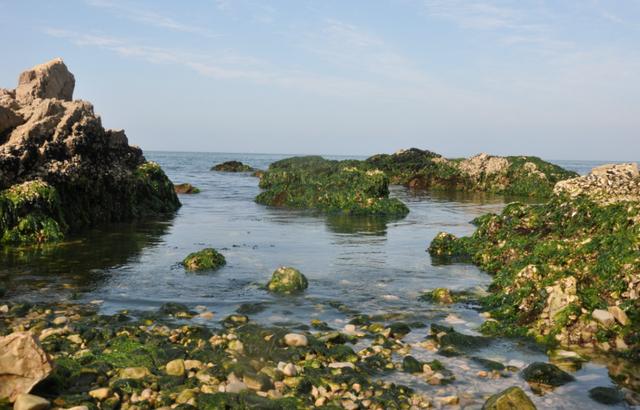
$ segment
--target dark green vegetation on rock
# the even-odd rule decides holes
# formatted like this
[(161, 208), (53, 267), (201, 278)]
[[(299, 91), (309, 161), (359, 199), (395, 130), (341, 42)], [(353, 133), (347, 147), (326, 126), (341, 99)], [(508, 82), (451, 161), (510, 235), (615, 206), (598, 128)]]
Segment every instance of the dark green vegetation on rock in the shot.
[(534, 362), (522, 371), (523, 378), (528, 382), (542, 384), (555, 387), (560, 386), (575, 380), (574, 377), (552, 364), (539, 362)]
[(547, 203), (535, 205), (509, 204), (500, 215), (486, 215), (474, 220), (477, 228), (473, 236), (460, 238), (439, 234), (429, 248), (431, 254), (440, 257), (444, 255), (466, 257), (494, 276), (490, 289), (492, 294), (482, 300), (493, 319), (484, 323), (483, 329), (487, 334), (517, 336), (532, 335), (547, 343), (573, 344), (614, 350), (634, 360), (640, 360), (640, 306), (637, 302), (640, 280), (637, 273), (640, 269), (640, 205), (636, 202), (621, 202), (602, 206), (582, 196), (570, 200), (564, 197), (555, 197)]
[(104, 185), (97, 181), (69, 181), (59, 182), (57, 186), (38, 180), (30, 181), (14, 185), (0, 193), (0, 243), (21, 243), (26, 244), (41, 243), (60, 240), (70, 231), (75, 231), (102, 223), (122, 221), (146, 217), (166, 215), (176, 210), (180, 204), (174, 192), (172, 184), (158, 165), (151, 162), (146, 162), (137, 167), (127, 178), (116, 183), (103, 181)]
[(394, 198), (389, 198), (388, 179), (384, 173), (373, 169), (367, 170), (358, 167), (358, 161), (333, 161), (314, 156), (308, 157), (296, 157), (274, 162), (260, 179), (260, 187), (265, 191), (257, 196), (256, 201), (265, 205), (306, 209), (315, 209), (330, 213), (342, 213), (352, 215), (373, 215), (403, 217), (408, 213), (408, 208), (400, 201)]
[(227, 172), (252, 172), (256, 170), (254, 168), (239, 161), (228, 161), (215, 165), (210, 169), (214, 171)]
[(182, 261), (182, 264), (186, 270), (193, 271), (199, 271), (214, 270), (218, 269), (226, 264), (225, 257), (216, 250), (212, 248), (206, 248), (190, 254)]
[(72, 100), (75, 79), (59, 58), (22, 73), (16, 90), (0, 89), (0, 109), (5, 113), (11, 113), (10, 118), (4, 115), (0, 118), (2, 133), (0, 137), (0, 244), (13, 243), (31, 244), (59, 240), (69, 232), (106, 223), (124, 221), (173, 213), (180, 205), (172, 184), (157, 164), (146, 161), (140, 149), (129, 145), (124, 130), (105, 130), (91, 104), (81, 100)]
[(482, 408), (484, 410), (536, 410), (535, 406), (531, 400), (521, 388), (514, 386), (494, 395), (489, 398)]
[(618, 388), (612, 387), (596, 387), (589, 390), (589, 396), (595, 401), (607, 405), (613, 405), (621, 403), (624, 399), (624, 395), (622, 393)]
[(303, 292), (308, 286), (308, 279), (298, 270), (291, 267), (280, 267), (273, 272), (272, 277), (267, 284), (267, 289), (270, 291), (275, 293), (288, 294)]

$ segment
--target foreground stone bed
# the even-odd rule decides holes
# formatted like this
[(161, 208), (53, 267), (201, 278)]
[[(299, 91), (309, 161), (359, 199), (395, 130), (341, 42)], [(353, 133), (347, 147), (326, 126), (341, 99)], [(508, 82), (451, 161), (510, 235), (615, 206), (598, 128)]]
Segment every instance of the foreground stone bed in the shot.
[(597, 169), (590, 175), (558, 183), (555, 191), (559, 194), (546, 203), (537, 205), (509, 204), (500, 215), (486, 215), (476, 219), (477, 230), (471, 237), (458, 238), (442, 232), (432, 241), (429, 251), (436, 260), (448, 259), (469, 260), (495, 276), (490, 287), (492, 294), (482, 300), (493, 318), (483, 325), (485, 333), (521, 336), (530, 335), (547, 344), (592, 348), (613, 352), (636, 362), (640, 360), (640, 205), (637, 187), (640, 180), (635, 166), (615, 166)]
[(18, 87), (14, 90), (0, 89), (0, 243), (37, 243), (61, 239), (69, 232), (98, 224), (171, 213), (180, 206), (172, 184), (157, 164), (146, 161), (140, 148), (129, 145), (124, 130), (105, 130), (89, 102), (72, 99), (75, 79), (61, 59), (56, 59), (26, 71), (20, 75)]

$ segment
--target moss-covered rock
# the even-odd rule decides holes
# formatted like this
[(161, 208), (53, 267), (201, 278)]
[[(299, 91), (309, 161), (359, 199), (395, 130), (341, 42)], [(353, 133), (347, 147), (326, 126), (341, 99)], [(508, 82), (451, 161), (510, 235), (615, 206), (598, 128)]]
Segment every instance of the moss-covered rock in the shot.
[(395, 198), (389, 198), (388, 179), (383, 172), (373, 169), (360, 169), (358, 161), (333, 161), (314, 156), (309, 157), (296, 157), (274, 162), (260, 179), (260, 187), (265, 190), (255, 198), (257, 202), (265, 205), (307, 209), (315, 209), (329, 213), (356, 215), (373, 215), (403, 217), (409, 212), (407, 206)]
[(609, 405), (615, 405), (621, 403), (624, 399), (624, 394), (618, 388), (612, 387), (595, 387), (589, 390), (589, 396), (595, 401), (602, 404)]
[(521, 388), (513, 386), (490, 397), (485, 403), (481, 409), (485, 410), (536, 410), (536, 406)]
[[(640, 359), (640, 307), (636, 302), (640, 281), (636, 273), (640, 268), (640, 205), (636, 202), (624, 202), (602, 205), (582, 196), (576, 198), (554, 197), (547, 203), (532, 205), (517, 203), (508, 204), (500, 215), (486, 215), (476, 220), (477, 229), (472, 236), (452, 240), (445, 249), (459, 249), (478, 266), (495, 275), (489, 289), (491, 294), (481, 300), (495, 320), (486, 321), (482, 328), (487, 334), (521, 336), (529, 334), (546, 343), (567, 345), (578, 344), (616, 351), (631, 358)], [(593, 320), (593, 312), (614, 312), (619, 316), (604, 323)], [(437, 241), (429, 248), (435, 251), (440, 247)]]
[(182, 261), (182, 264), (186, 270), (193, 271), (197, 271), (216, 270), (225, 265), (226, 264), (226, 260), (224, 256), (216, 250), (212, 248), (206, 248), (190, 254)]
[(0, 243), (39, 243), (58, 240), (62, 238), (68, 227), (65, 220), (57, 191), (47, 183), (40, 181), (29, 181), (12, 187), (0, 193)]
[(252, 172), (256, 170), (254, 168), (239, 161), (232, 160), (234, 161), (228, 161), (215, 165), (210, 169), (214, 171), (227, 172)]
[(522, 377), (528, 382), (542, 384), (555, 387), (566, 384), (575, 380), (574, 377), (552, 364), (540, 362), (535, 362), (526, 367), (522, 372)]
[(308, 279), (298, 270), (291, 267), (280, 267), (273, 272), (271, 280), (267, 284), (267, 289), (270, 291), (275, 293), (288, 294), (303, 292), (308, 286)]

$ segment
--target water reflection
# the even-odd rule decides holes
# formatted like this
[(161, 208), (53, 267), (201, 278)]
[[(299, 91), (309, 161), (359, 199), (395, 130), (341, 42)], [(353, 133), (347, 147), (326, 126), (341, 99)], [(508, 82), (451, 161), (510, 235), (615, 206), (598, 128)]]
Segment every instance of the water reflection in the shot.
[(109, 270), (131, 263), (135, 263), (136, 259), (146, 247), (157, 245), (162, 242), (162, 236), (166, 234), (171, 227), (172, 219), (141, 223), (120, 224), (85, 231), (80, 235), (70, 237), (67, 241), (61, 243), (27, 247), (19, 247), (11, 246), (0, 248), (0, 280), (6, 291), (5, 298), (21, 297), (23, 299), (38, 299), (42, 297), (37, 295), (51, 295), (54, 291), (57, 298), (93, 290), (101, 286), (109, 275)]

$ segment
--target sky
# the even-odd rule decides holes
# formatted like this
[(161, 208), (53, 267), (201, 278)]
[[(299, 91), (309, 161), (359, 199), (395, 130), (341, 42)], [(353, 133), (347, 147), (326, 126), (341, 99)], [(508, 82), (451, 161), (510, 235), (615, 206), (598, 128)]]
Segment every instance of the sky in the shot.
[(183, 1), (67, 0), (61, 1), (1, 0), (0, 87), (14, 88), (21, 70), (60, 56), (77, 78), (74, 98), (91, 101), (106, 127), (125, 129), (131, 143), (148, 150), (306, 154), (366, 155), (413, 147), (432, 150), (449, 157), (468, 156), (483, 152), (500, 155), (536, 155), (547, 159), (640, 160), (640, 0), (468, 0), (201, 0)]

